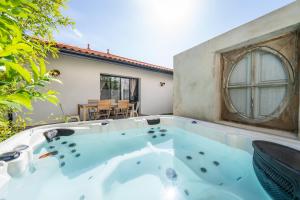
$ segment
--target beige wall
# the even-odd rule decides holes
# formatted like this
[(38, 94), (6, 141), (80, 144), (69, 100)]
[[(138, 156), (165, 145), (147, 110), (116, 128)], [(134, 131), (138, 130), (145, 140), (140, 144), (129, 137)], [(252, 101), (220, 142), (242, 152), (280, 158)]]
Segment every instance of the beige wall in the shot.
[(253, 21), (236, 28), (228, 32), (174, 56), (174, 98), (173, 111), (175, 115), (184, 116), (211, 121), (216, 121), (220, 120), (221, 104), (220, 73), (220, 53), (225, 51), (262, 41), (268, 38), (288, 32), (299, 27), (300, 21), (300, 0), (287, 6), (268, 14)]
[[(80, 104), (87, 103), (88, 99), (100, 99), (100, 73), (139, 78), (140, 84), (140, 89), (141, 113), (149, 115), (154, 114), (163, 114), (172, 112), (172, 79), (173, 79), (172, 75), (131, 67), (124, 65), (106, 62), (98, 60), (75, 56), (61, 54), (58, 59), (50, 59), (48, 69), (58, 69), (61, 73), (60, 78), (63, 84), (52, 83), (50, 88), (53, 88), (60, 93), (58, 96), (66, 114), (77, 114), (77, 105)], [(60, 108), (46, 102), (38, 102), (34, 104), (34, 114), (31, 115), (33, 122), (46, 121), (50, 121), (57, 116), (61, 116)], [(165, 82), (166, 84), (162, 87), (160, 86), (160, 82)]]

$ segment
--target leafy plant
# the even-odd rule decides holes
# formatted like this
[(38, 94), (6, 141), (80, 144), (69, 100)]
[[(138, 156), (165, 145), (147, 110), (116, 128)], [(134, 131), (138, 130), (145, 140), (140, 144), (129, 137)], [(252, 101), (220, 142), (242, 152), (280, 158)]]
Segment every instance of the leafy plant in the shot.
[[(66, 4), (66, 0), (0, 0), (0, 141), (5, 139), (26, 127), (25, 119), (19, 114), (25, 108), (32, 111), (32, 101), (37, 100), (48, 101), (57, 105), (58, 101), (55, 91), (51, 90), (42, 89), (52, 81), (59, 81), (50, 75), (46, 68), (46, 58), (50, 55), (57, 58), (57, 52), (53, 37), (53, 32), (58, 30), (58, 28), (73, 25), (73, 23), (69, 18), (62, 15), (61, 10)], [(16, 116), (14, 121), (9, 120), (10, 113)]]

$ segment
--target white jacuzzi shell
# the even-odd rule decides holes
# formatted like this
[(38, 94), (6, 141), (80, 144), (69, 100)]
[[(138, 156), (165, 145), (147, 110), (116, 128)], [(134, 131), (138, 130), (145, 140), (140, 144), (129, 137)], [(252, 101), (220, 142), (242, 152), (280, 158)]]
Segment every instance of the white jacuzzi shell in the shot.
[[(30, 147), (22, 152), (19, 158), (8, 162), (0, 161), (0, 188), (9, 181), (11, 177), (19, 176), (26, 170), (32, 159), (33, 150), (43, 143), (45, 142), (44, 132), (51, 129), (62, 128), (67, 128), (74, 129), (76, 134), (81, 134), (90, 133), (100, 134), (106, 132), (119, 131), (127, 129), (149, 127), (146, 119), (153, 119), (160, 118), (160, 124), (164, 125), (177, 127), (203, 136), (211, 139), (248, 152), (251, 154), (253, 153), (252, 142), (254, 140), (264, 140), (278, 143), (300, 150), (300, 141), (273, 135), (268, 135), (263, 133), (236, 128), (218, 124), (175, 116), (157, 116), (150, 116), (116, 120), (103, 120), (80, 122), (66, 123), (47, 125), (34, 128), (23, 131), (13, 136), (0, 144), (0, 154), (11, 151), (17, 146), (22, 145), (27, 145)], [(102, 125), (103, 122), (108, 122), (108, 125)], [(192, 123), (194, 121), (197, 123)]]

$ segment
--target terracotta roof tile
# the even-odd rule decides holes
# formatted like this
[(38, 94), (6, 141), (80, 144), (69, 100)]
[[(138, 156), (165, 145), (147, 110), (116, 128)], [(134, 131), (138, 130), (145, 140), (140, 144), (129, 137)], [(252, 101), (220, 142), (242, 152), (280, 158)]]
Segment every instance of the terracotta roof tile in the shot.
[(103, 59), (114, 62), (120, 62), (126, 64), (144, 68), (147, 69), (159, 71), (172, 74), (173, 72), (173, 70), (169, 68), (160, 66), (158, 65), (150, 64), (145, 62), (139, 61), (132, 59), (123, 57), (109, 53), (105, 53), (103, 52), (90, 49), (82, 48), (62, 43), (56, 43), (57, 48), (59, 48), (62, 52), (62, 50), (73, 51), (73, 52), (83, 54), (96, 56), (102, 59)]

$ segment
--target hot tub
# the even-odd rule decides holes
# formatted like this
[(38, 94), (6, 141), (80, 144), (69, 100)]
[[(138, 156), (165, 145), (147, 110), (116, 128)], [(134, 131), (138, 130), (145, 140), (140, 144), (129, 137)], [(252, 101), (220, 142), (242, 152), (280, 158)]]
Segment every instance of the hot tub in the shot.
[[(267, 193), (260, 184), (255, 174), (252, 163), (253, 148), (251, 144), (253, 140), (264, 140), (276, 142), (298, 149), (300, 145), (298, 141), (225, 126), (186, 118), (171, 116), (151, 116), (117, 120), (108, 120), (49, 125), (26, 130), (0, 144), (0, 154), (16, 150), (21, 155), (9, 161), (0, 161), (0, 199), (13, 200), (28, 199), (33, 200), (37, 199), (50, 200), (56, 199), (85, 200), (103, 199), (116, 200), (140, 200), (219, 199), (225, 200), (250, 199), (271, 199)], [(57, 135), (47, 140), (44, 134), (54, 130), (74, 130), (74, 134)], [(148, 119), (159, 119), (148, 123)]]

